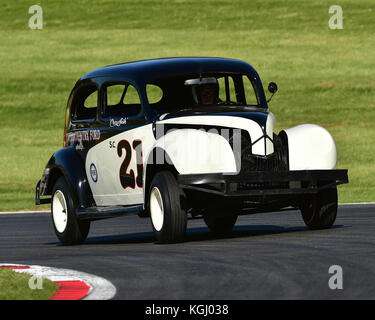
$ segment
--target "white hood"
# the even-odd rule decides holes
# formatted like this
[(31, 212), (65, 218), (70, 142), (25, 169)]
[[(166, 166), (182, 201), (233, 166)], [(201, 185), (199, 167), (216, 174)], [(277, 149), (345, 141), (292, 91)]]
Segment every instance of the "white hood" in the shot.
[(160, 121), (158, 121), (158, 124), (186, 124), (218, 126), (247, 130), (251, 138), (252, 143), (256, 142), (252, 147), (252, 154), (264, 156), (274, 153), (273, 142), (265, 136), (264, 131), (269, 138), (273, 139), (273, 131), (275, 120), (274, 115), (270, 112), (267, 117), (266, 128), (262, 129), (260, 125), (256, 121), (242, 117), (232, 116), (226, 116), (222, 115), (218, 116), (213, 115), (191, 116), (178, 117)]

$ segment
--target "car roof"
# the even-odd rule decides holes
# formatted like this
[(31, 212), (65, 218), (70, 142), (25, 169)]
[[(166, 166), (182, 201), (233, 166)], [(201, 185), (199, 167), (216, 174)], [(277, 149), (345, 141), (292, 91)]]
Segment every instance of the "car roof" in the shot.
[(140, 80), (144, 82), (151, 81), (158, 78), (166, 77), (180, 74), (195, 73), (221, 72), (250, 74), (258, 78), (258, 75), (253, 67), (249, 64), (241, 60), (215, 57), (173, 57), (169, 58), (162, 58), (136, 61), (112, 65), (100, 68), (92, 71), (83, 76), (80, 80), (84, 80), (99, 77), (104, 77), (125, 78), (129, 79)]

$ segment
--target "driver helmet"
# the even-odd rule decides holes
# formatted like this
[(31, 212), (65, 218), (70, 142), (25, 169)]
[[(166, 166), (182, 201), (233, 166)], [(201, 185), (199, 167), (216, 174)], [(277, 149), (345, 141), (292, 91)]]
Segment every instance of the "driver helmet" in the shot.
[(200, 105), (214, 104), (217, 102), (218, 98), (219, 87), (217, 79), (213, 77), (205, 78), (190, 79), (186, 80), (184, 84), (192, 87), (192, 96), (195, 104)]

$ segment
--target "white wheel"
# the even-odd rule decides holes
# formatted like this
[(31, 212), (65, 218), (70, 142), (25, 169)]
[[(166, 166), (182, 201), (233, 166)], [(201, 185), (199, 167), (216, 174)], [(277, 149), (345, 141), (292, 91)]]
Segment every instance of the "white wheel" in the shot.
[(155, 174), (149, 188), (148, 208), (150, 212), (151, 220), (156, 239), (158, 243), (171, 243), (183, 241), (185, 235), (187, 224), (187, 218), (186, 211), (183, 207), (182, 203), (185, 196), (183, 192), (178, 185), (174, 175), (169, 171), (162, 171)]
[(57, 230), (61, 233), (62, 233), (66, 230), (68, 216), (67, 215), (67, 206), (65, 198), (63, 192), (57, 189), (53, 196), (52, 205), (53, 210), (52, 211), (53, 218), (54, 224)]
[(157, 187), (153, 187), (153, 188), (150, 195), (150, 210), (152, 222), (155, 229), (155, 230), (159, 231), (162, 229), (164, 220), (164, 215), (163, 202), (161, 194), (158, 188)]
[(84, 221), (78, 220), (75, 210), (77, 204), (75, 203), (65, 178), (62, 175), (55, 184), (52, 191), (51, 212), (52, 220), (55, 232), (58, 238), (62, 243), (64, 245), (70, 245), (83, 243), (88, 234), (90, 226), (90, 221)]

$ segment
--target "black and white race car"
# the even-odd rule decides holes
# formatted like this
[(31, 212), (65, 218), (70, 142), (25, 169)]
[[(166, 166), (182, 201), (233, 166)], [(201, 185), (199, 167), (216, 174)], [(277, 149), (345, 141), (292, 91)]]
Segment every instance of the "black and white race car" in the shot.
[[(245, 62), (231, 59), (190, 57), (146, 60), (107, 66), (88, 73), (77, 82), (70, 95), (66, 110), (63, 148), (52, 155), (36, 188), (36, 204), (51, 203), (53, 223), (57, 237), (64, 244), (82, 243), (87, 237), (91, 221), (135, 212), (141, 217), (150, 217), (156, 238), (161, 244), (184, 240), (188, 218), (202, 217), (212, 232), (222, 233), (232, 230), (238, 215), (299, 208), (307, 226), (312, 229), (330, 228), (334, 222), (337, 212), (337, 185), (348, 182), (347, 170), (335, 170), (337, 155), (335, 143), (329, 132), (318, 125), (306, 124), (283, 130), (277, 134), (273, 133), (275, 118), (270, 111), (260, 78), (255, 70)], [(278, 90), (274, 82), (268, 88), (272, 95)]]

